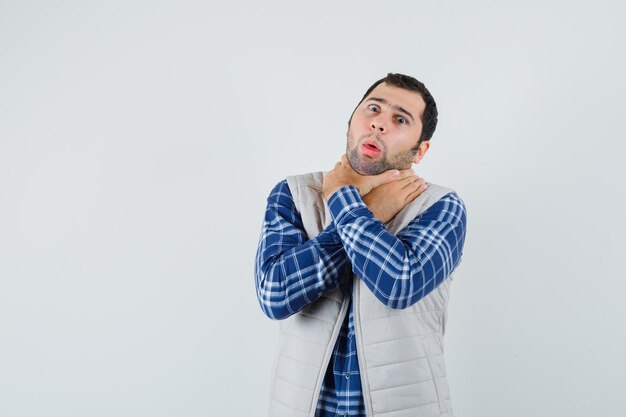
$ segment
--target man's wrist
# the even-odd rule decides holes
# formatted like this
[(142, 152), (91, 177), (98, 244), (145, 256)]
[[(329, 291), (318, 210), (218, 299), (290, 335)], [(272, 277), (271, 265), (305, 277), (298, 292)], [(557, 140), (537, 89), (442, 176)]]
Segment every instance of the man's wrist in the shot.
[(334, 189), (323, 190), (323, 197), (326, 202), (328, 202), (330, 198), (339, 188), (332, 188)]
[(329, 188), (328, 190), (324, 190), (323, 193), (324, 200), (328, 202), (332, 196), (336, 193), (341, 189), (345, 187), (347, 187), (350, 185), (340, 185), (342, 186), (337, 186)]

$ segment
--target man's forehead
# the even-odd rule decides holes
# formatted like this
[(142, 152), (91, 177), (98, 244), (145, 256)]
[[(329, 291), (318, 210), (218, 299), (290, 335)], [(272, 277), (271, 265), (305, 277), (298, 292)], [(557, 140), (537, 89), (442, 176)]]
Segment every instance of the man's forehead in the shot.
[(424, 100), (419, 92), (409, 90), (398, 87), (383, 82), (375, 87), (369, 95), (365, 98), (364, 102), (374, 98), (384, 99), (388, 104), (402, 107), (414, 114), (421, 116), (426, 106)]

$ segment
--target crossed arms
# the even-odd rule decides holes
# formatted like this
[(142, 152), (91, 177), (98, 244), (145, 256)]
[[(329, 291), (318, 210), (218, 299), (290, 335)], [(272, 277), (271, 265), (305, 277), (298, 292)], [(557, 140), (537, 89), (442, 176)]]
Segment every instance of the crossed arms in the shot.
[(400, 309), (411, 306), (436, 288), (456, 267), (460, 261), (464, 242), (466, 217), (464, 204), (455, 193), (445, 196), (411, 222), (395, 236), (386, 230), (380, 218), (396, 213), (423, 191), (404, 190), (404, 194), (411, 193), (415, 196), (401, 204), (395, 204), (393, 190), (403, 178), (411, 176), (406, 169), (391, 179), (391, 172), (382, 184), (346, 185), (336, 182), (339, 187), (326, 192), (328, 177), (332, 180), (333, 169), (325, 179), (324, 192), (332, 218), (330, 225), (316, 237), (308, 239), (286, 181), (279, 183), (272, 191), (269, 197), (255, 263), (256, 292), (263, 312), (272, 319), (285, 319), (320, 298), (322, 294), (337, 287), (352, 269), (380, 301), (390, 308)]

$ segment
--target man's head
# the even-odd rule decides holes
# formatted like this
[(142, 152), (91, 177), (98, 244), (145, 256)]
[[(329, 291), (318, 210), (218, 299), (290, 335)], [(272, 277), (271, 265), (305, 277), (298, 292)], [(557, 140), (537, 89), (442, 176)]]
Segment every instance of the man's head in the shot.
[(347, 154), (351, 165), (358, 172), (364, 175), (375, 175), (390, 169), (398, 169), (409, 168), (412, 163), (418, 163), (426, 153), (430, 145), (429, 141), (435, 131), (438, 113), (434, 99), (423, 83), (409, 76), (391, 73), (376, 82), (368, 89), (350, 117), (347, 136)]

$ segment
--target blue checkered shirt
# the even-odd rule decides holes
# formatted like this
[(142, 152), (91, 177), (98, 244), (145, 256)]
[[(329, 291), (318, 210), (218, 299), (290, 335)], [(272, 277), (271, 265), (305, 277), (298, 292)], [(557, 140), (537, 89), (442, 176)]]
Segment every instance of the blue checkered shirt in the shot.
[[(269, 196), (255, 263), (256, 291), (261, 308), (269, 318), (278, 320), (287, 318), (319, 299), (322, 294), (338, 287), (342, 280), (353, 272), (358, 275), (378, 299), (390, 308), (399, 309), (411, 306), (436, 288), (459, 265), (465, 238), (466, 212), (462, 200), (454, 193), (447, 194), (415, 219), (395, 236), (389, 233), (365, 205), (357, 189), (351, 186), (343, 187), (333, 194), (327, 203), (333, 220), (317, 237), (308, 238), (286, 181), (282, 181), (274, 188)], [(324, 378), (317, 406), (316, 416), (365, 416), (354, 330), (354, 317), (350, 290), (349, 312), (344, 320)]]

